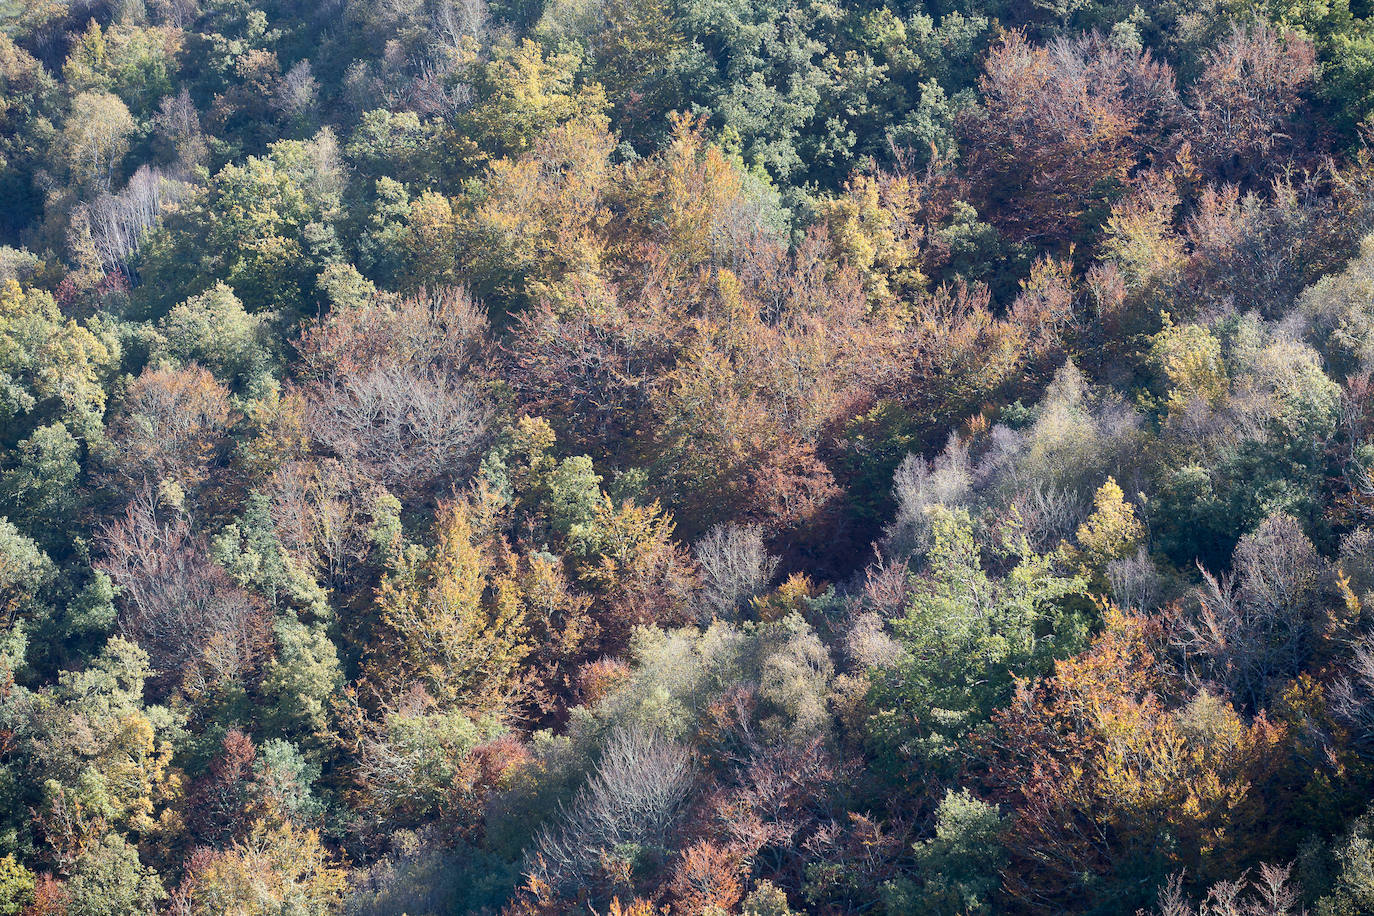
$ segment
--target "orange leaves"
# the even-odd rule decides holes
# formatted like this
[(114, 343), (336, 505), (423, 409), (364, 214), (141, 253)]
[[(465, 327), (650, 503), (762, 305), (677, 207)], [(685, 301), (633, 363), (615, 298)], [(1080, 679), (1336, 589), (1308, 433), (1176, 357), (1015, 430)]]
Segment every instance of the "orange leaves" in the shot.
[(1044, 905), (1104, 892), (1088, 888), (1086, 875), (1111, 875), (1135, 857), (1164, 857), (1169, 869), (1205, 870), (1259, 839), (1250, 786), (1267, 773), (1286, 732), (1261, 716), (1246, 725), (1226, 701), (1202, 692), (1180, 710), (1168, 707), (1159, 691), (1168, 686), (1156, 665), (1155, 648), (1162, 636), (1156, 620), (1105, 608), (1105, 629), (1086, 653), (1058, 663), (1055, 675), (1041, 686), (1021, 685), (1012, 706), (996, 716), (1001, 757), (994, 767), (994, 778), (1021, 812), (1008, 832), (1008, 845), (1017, 859), (1008, 888), (1029, 903)]
[(112, 454), (117, 473), (127, 484), (156, 486), (163, 481), (174, 482), (184, 488), (196, 485), (207, 475), (209, 462), (227, 430), (231, 415), (228, 393), (206, 369), (193, 365), (182, 370), (149, 368), (131, 384), (126, 395), (122, 415), (110, 426), (110, 439), (116, 447)]
[(744, 890), (741, 878), (744, 871), (744, 864), (737, 853), (709, 841), (701, 841), (684, 850), (674, 871), (669, 888), (676, 900), (676, 911), (685, 916), (692, 916), (716, 908), (725, 912), (731, 911), (743, 898)]
[(980, 87), (986, 101), (983, 111), (964, 117), (962, 127), (968, 153), (968, 173), (990, 206), (987, 211), (1015, 240), (1070, 240), (1091, 211), (1125, 182), (1140, 153), (1162, 146), (1164, 138), (1156, 133), (1174, 116), (1178, 103), (1171, 70), (1144, 54), (1119, 47), (1099, 35), (1060, 39), (1045, 46), (1033, 46), (1020, 31), (1011, 31), (989, 55)]

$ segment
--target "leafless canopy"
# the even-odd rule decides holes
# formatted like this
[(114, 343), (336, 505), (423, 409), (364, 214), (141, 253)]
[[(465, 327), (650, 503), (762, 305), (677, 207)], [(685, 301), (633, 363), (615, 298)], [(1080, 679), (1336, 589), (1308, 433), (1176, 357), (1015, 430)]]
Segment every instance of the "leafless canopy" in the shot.
[(695, 547), (696, 558), (702, 569), (704, 582), (703, 598), (708, 612), (724, 619), (732, 618), (743, 604), (764, 590), (775, 574), (780, 559), (768, 554), (764, 544), (763, 531), (760, 526), (728, 524), (714, 526)]
[(541, 832), (533, 860), (533, 873), (557, 888), (579, 885), (595, 873), (603, 854), (627, 843), (663, 848), (693, 782), (688, 750), (657, 733), (634, 727), (616, 733), (607, 743), (595, 773), (564, 812), (559, 827)]
[(232, 581), (224, 570), (209, 557), (203, 544), (193, 536), (187, 517), (180, 513), (161, 518), (153, 494), (146, 489), (130, 503), (123, 518), (104, 528), (101, 540), (106, 556), (99, 564), (120, 591), (119, 626), (122, 634), (146, 650), (154, 667), (165, 677), (179, 676), (191, 686), (239, 675), (252, 664), (265, 639), (265, 622), (260, 604)]
[(486, 322), (480, 307), (462, 290), (447, 289), (400, 299), (382, 297), (362, 307), (339, 309), (306, 335), (302, 348), (308, 372), (316, 379), (310, 388), (309, 422), (318, 440), (342, 461), (348, 471), (408, 498), (423, 498), (444, 480), (454, 480), (469, 464), (483, 440), (490, 411), (478, 385), (482, 372)]
[(1296, 675), (1310, 656), (1318, 630), (1319, 588), (1326, 567), (1296, 520), (1286, 515), (1275, 515), (1265, 520), (1255, 532), (1242, 539), (1235, 550), (1232, 576), (1217, 576), (1203, 570), (1204, 584), (1198, 591), (1196, 611), (1180, 620), (1174, 634), (1175, 645), (1183, 651), (1191, 673), (1228, 691), (1232, 697), (1256, 709), (1262, 705), (1273, 682)]

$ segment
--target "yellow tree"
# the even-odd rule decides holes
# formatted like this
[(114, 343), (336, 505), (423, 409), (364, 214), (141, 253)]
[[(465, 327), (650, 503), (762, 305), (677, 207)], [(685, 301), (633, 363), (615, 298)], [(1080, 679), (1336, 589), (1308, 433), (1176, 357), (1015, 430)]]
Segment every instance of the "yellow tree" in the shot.
[(116, 169), (129, 149), (130, 138), (137, 125), (127, 106), (117, 97), (107, 92), (89, 91), (76, 96), (62, 136), (62, 146), (69, 169), (76, 182), (105, 190), (111, 185)]
[(1038, 686), (1022, 684), (1010, 706), (996, 716), (998, 756), (992, 777), (1018, 811), (1005, 838), (1013, 860), (1006, 889), (1035, 907), (1077, 909), (1084, 901), (1112, 911), (1130, 911), (1145, 903), (1153, 885), (1184, 867), (1195, 876), (1223, 875), (1264, 842), (1267, 833), (1254, 786), (1267, 778), (1279, 763), (1286, 730), (1260, 716), (1247, 725), (1227, 702), (1202, 691), (1181, 707), (1171, 707), (1164, 699), (1165, 682), (1155, 653), (1162, 637), (1157, 621), (1108, 608), (1104, 610), (1105, 628), (1086, 653), (1058, 663), (1054, 676)]
[(1136, 517), (1134, 508), (1125, 500), (1123, 492), (1112, 476), (1095, 493), (1093, 514), (1076, 530), (1077, 549), (1072, 552), (1081, 572), (1092, 580), (1099, 592), (1104, 584), (1101, 577), (1108, 563), (1132, 555), (1142, 542), (1145, 535), (1144, 527)]
[(463, 705), (477, 712), (499, 708), (516, 691), (520, 664), (529, 651), (524, 606), (509, 583), (500, 578), (493, 560), (494, 547), (483, 525), (484, 504), (458, 500), (440, 508), (434, 527), (434, 547), (427, 553), (413, 546), (404, 551), (379, 586), (377, 599), (385, 634), (374, 655), (380, 675), (376, 686), (395, 689), (417, 681), (438, 701)]
[(175, 911), (197, 916), (266, 916), (289, 913), (305, 916), (321, 916), (339, 912), (347, 884), (347, 872), (321, 844), (316, 830), (299, 830), (288, 821), (273, 823), (258, 821), (248, 837), (224, 851), (201, 850), (191, 857), (187, 876), (174, 896)]

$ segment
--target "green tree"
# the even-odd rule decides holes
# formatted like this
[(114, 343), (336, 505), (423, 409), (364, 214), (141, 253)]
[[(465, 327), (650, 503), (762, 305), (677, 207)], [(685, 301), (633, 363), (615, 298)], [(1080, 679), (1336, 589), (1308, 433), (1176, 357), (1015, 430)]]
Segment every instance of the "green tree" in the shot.
[(935, 836), (914, 845), (916, 873), (922, 882), (919, 891), (894, 894), (892, 912), (940, 914), (944, 916), (971, 916), (993, 912), (993, 898), (1001, 884), (1000, 870), (1006, 866), (1008, 857), (999, 840), (1005, 824), (997, 806), (982, 802), (965, 789), (958, 792), (948, 790), (936, 811)]
[(875, 709), (868, 725), (871, 738), (884, 754), (950, 774), (970, 750), (967, 742), (1011, 696), (1016, 678), (1045, 673), (1056, 657), (1065, 657), (1084, 644), (1088, 628), (1081, 614), (1066, 609), (1067, 599), (1085, 596), (1085, 584), (1080, 577), (1055, 574), (1052, 557), (1033, 553), (1011, 527), (1008, 557), (1016, 563), (1004, 577), (991, 576), (985, 570), (967, 511), (932, 507), (932, 542), (927, 571), (911, 580), (911, 596), (902, 615), (891, 623), (903, 650), (898, 662), (875, 672), (870, 702)]
[(167, 896), (158, 875), (140, 861), (137, 848), (118, 835), (110, 834), (91, 845), (77, 858), (72, 876), (67, 885), (69, 900), (66, 911), (71, 916), (155, 916), (160, 910), (160, 904)]
[(13, 519), (48, 545), (66, 540), (70, 536), (75, 513), (80, 501), (77, 485), (82, 475), (81, 454), (78, 444), (64, 424), (53, 423), (36, 428), (29, 437), (20, 441), (15, 449), (13, 466), (0, 475), (0, 491)]
[(247, 312), (254, 314), (280, 309), (286, 315), (305, 313), (315, 303), (317, 277), (326, 265), (342, 259), (334, 225), (341, 216), (343, 178), (334, 136), (326, 130), (311, 141), (281, 141), (272, 145), (264, 157), (251, 156), (242, 164), (227, 164), (203, 189), (183, 203), (148, 240), (141, 253), (138, 268), (145, 280), (135, 299), (147, 317), (160, 317), (189, 296), (199, 295), (221, 281), (231, 288)]
[(32, 900), (35, 883), (35, 875), (16, 861), (12, 854), (0, 858), (0, 916), (18, 916)]
[(195, 361), (211, 370), (218, 379), (235, 390), (255, 394), (272, 382), (273, 352), (273, 335), (269, 334), (271, 313), (249, 314), (232, 289), (218, 281), (212, 288), (175, 307), (157, 323), (162, 338), (155, 353), (183, 363)]

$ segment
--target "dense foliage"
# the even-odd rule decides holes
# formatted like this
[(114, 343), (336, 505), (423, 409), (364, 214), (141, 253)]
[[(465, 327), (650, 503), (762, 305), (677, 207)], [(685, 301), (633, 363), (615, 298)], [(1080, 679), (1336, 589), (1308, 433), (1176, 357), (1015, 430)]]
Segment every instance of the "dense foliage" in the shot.
[(0, 916), (447, 915), (1101, 914), (1343, 916), (1374, 912), (1374, 151), (1374, 9), (1360, 0), (258, 0), (0, 0)]

